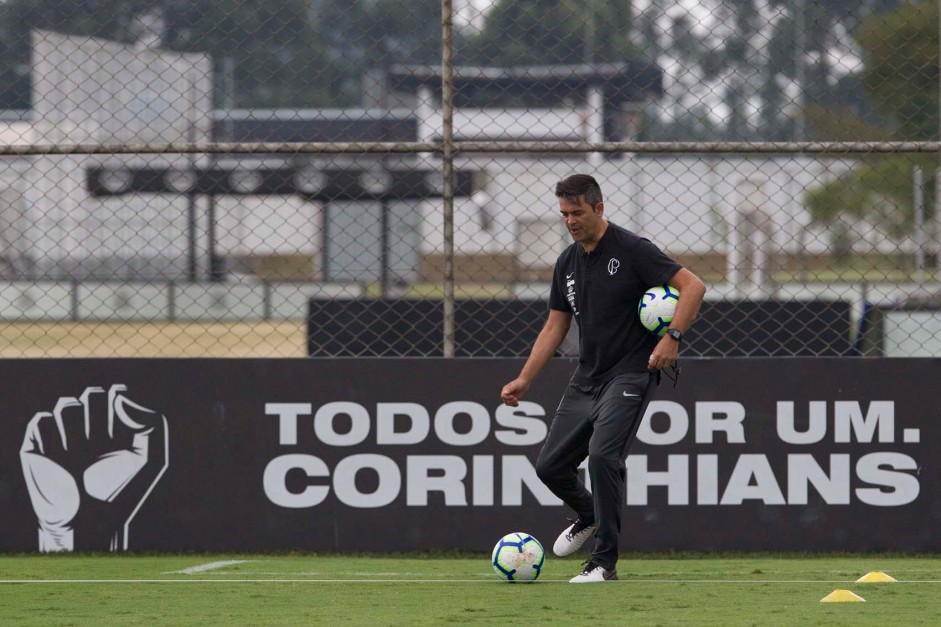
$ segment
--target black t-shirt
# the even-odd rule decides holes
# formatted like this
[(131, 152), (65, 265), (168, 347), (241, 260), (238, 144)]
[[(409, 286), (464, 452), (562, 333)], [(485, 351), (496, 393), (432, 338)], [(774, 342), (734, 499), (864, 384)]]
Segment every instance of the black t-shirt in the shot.
[(579, 329), (579, 364), (572, 379), (578, 383), (596, 385), (624, 372), (646, 371), (649, 357), (659, 338), (645, 329), (640, 322), (637, 312), (639, 301), (649, 287), (667, 283), (683, 266), (668, 257), (652, 242), (609, 222), (605, 232), (594, 250), (587, 254), (577, 241), (564, 250), (555, 264), (549, 302), (550, 309), (572, 313)]

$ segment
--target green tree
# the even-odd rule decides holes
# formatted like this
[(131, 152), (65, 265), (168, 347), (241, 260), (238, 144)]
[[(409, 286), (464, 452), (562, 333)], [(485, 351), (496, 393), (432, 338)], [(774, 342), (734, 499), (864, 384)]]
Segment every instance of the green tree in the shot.
[(638, 56), (636, 48), (630, 43), (632, 1), (626, 0), (498, 0), (487, 15), (484, 30), (470, 36), (461, 50), (460, 64), (504, 66), (570, 64), (627, 61)]
[(229, 59), (234, 67), (234, 105), (241, 107), (305, 107), (328, 106), (333, 104), (328, 85), (333, 81), (334, 67), (326, 61), (319, 34), (311, 20), (305, 0), (167, 0), (168, 47), (182, 51), (203, 51), (211, 53), (218, 67), (222, 58)]
[[(458, 65), (510, 67), (522, 66), (573, 65), (612, 62), (625, 62), (639, 57), (638, 50), (630, 41), (632, 0), (497, 0), (487, 14), (483, 29), (478, 32), (468, 32), (456, 42), (455, 60)], [(550, 92), (510, 94), (498, 87), (456, 93), (458, 105), (485, 106), (550, 106), (570, 95), (561, 90), (554, 90)]]
[(325, 46), (328, 62), (336, 69), (331, 88), (339, 106), (357, 106), (362, 98), (361, 78), (365, 71), (386, 68), (393, 64), (423, 64), (438, 65), (441, 61), (441, 13), (440, 0), (416, 0), (406, 3), (399, 0), (351, 0), (345, 3), (338, 3), (325, 0), (311, 0), (312, 21), (316, 24)]
[(936, 2), (921, 2), (905, 5), (891, 13), (873, 16), (860, 26), (858, 37), (864, 51), (865, 69), (863, 74), (864, 82), (877, 108), (891, 123), (896, 138), (902, 140), (937, 139), (939, 126), (938, 19), (938, 6)]
[[(656, 131), (657, 139), (721, 139), (748, 140), (831, 139), (830, 133), (840, 130), (818, 126), (804, 129), (800, 123), (806, 119), (807, 106), (832, 108), (831, 122), (853, 119), (856, 126), (877, 121), (856, 72), (849, 72), (834, 62), (834, 50), (854, 48), (847, 34), (853, 33), (863, 16), (895, 4), (900, 0), (703, 0), (698, 5), (709, 10), (705, 25), (695, 20), (704, 13), (694, 11), (684, 12), (677, 1), (650, 1), (636, 17), (637, 40), (646, 58), (676, 67), (670, 78), (679, 85), (668, 92), (661, 102), (664, 108), (663, 123)], [(721, 123), (707, 123), (720, 108), (728, 111)]]
[[(860, 25), (858, 38), (863, 49), (865, 65), (863, 80), (876, 108), (890, 123), (889, 135), (871, 139), (930, 140), (938, 138), (939, 73), (938, 58), (938, 5), (932, 1), (904, 5), (890, 13), (871, 16)], [(807, 200), (813, 219), (817, 224), (832, 225), (843, 217), (865, 219), (883, 228), (889, 236), (898, 237), (912, 232), (914, 221), (913, 170), (919, 166), (926, 174), (926, 210), (930, 214), (934, 205), (933, 173), (937, 167), (937, 155), (896, 155), (881, 157), (867, 157), (860, 165), (839, 178), (809, 193)]]

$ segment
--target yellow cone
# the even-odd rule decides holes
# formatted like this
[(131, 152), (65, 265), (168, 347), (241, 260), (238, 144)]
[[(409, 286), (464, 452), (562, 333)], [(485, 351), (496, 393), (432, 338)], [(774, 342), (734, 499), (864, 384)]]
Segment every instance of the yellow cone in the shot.
[(872, 571), (856, 580), (856, 582), (861, 583), (897, 582), (896, 579), (881, 571)]
[(838, 589), (823, 598), (820, 602), (824, 603), (845, 602), (865, 602), (865, 599), (848, 590)]

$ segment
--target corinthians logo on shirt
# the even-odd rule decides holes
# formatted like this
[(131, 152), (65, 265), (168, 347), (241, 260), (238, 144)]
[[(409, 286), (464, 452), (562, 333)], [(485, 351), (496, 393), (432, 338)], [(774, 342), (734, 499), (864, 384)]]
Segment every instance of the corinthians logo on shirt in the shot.
[(619, 260), (615, 258), (611, 258), (608, 263), (607, 268), (608, 273), (612, 276), (618, 271), (620, 264)]
[(58, 397), (51, 411), (36, 413), (28, 424), (20, 451), (20, 458), (30, 499), (38, 524), (38, 549), (43, 552), (83, 550), (100, 551), (127, 550), (130, 523), (167, 469), (169, 448), (167, 420), (163, 415), (141, 406), (128, 398), (126, 385), (116, 384), (109, 388), (89, 387), (78, 397)]

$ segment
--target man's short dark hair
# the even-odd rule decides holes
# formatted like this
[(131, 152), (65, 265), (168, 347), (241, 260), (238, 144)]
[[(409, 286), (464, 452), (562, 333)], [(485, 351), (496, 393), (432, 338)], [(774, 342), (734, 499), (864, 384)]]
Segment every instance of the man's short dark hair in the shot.
[(555, 193), (556, 197), (560, 198), (572, 203), (578, 203), (580, 198), (593, 208), (598, 204), (603, 202), (603, 198), (599, 183), (592, 176), (584, 174), (574, 174), (558, 182), (556, 186)]

